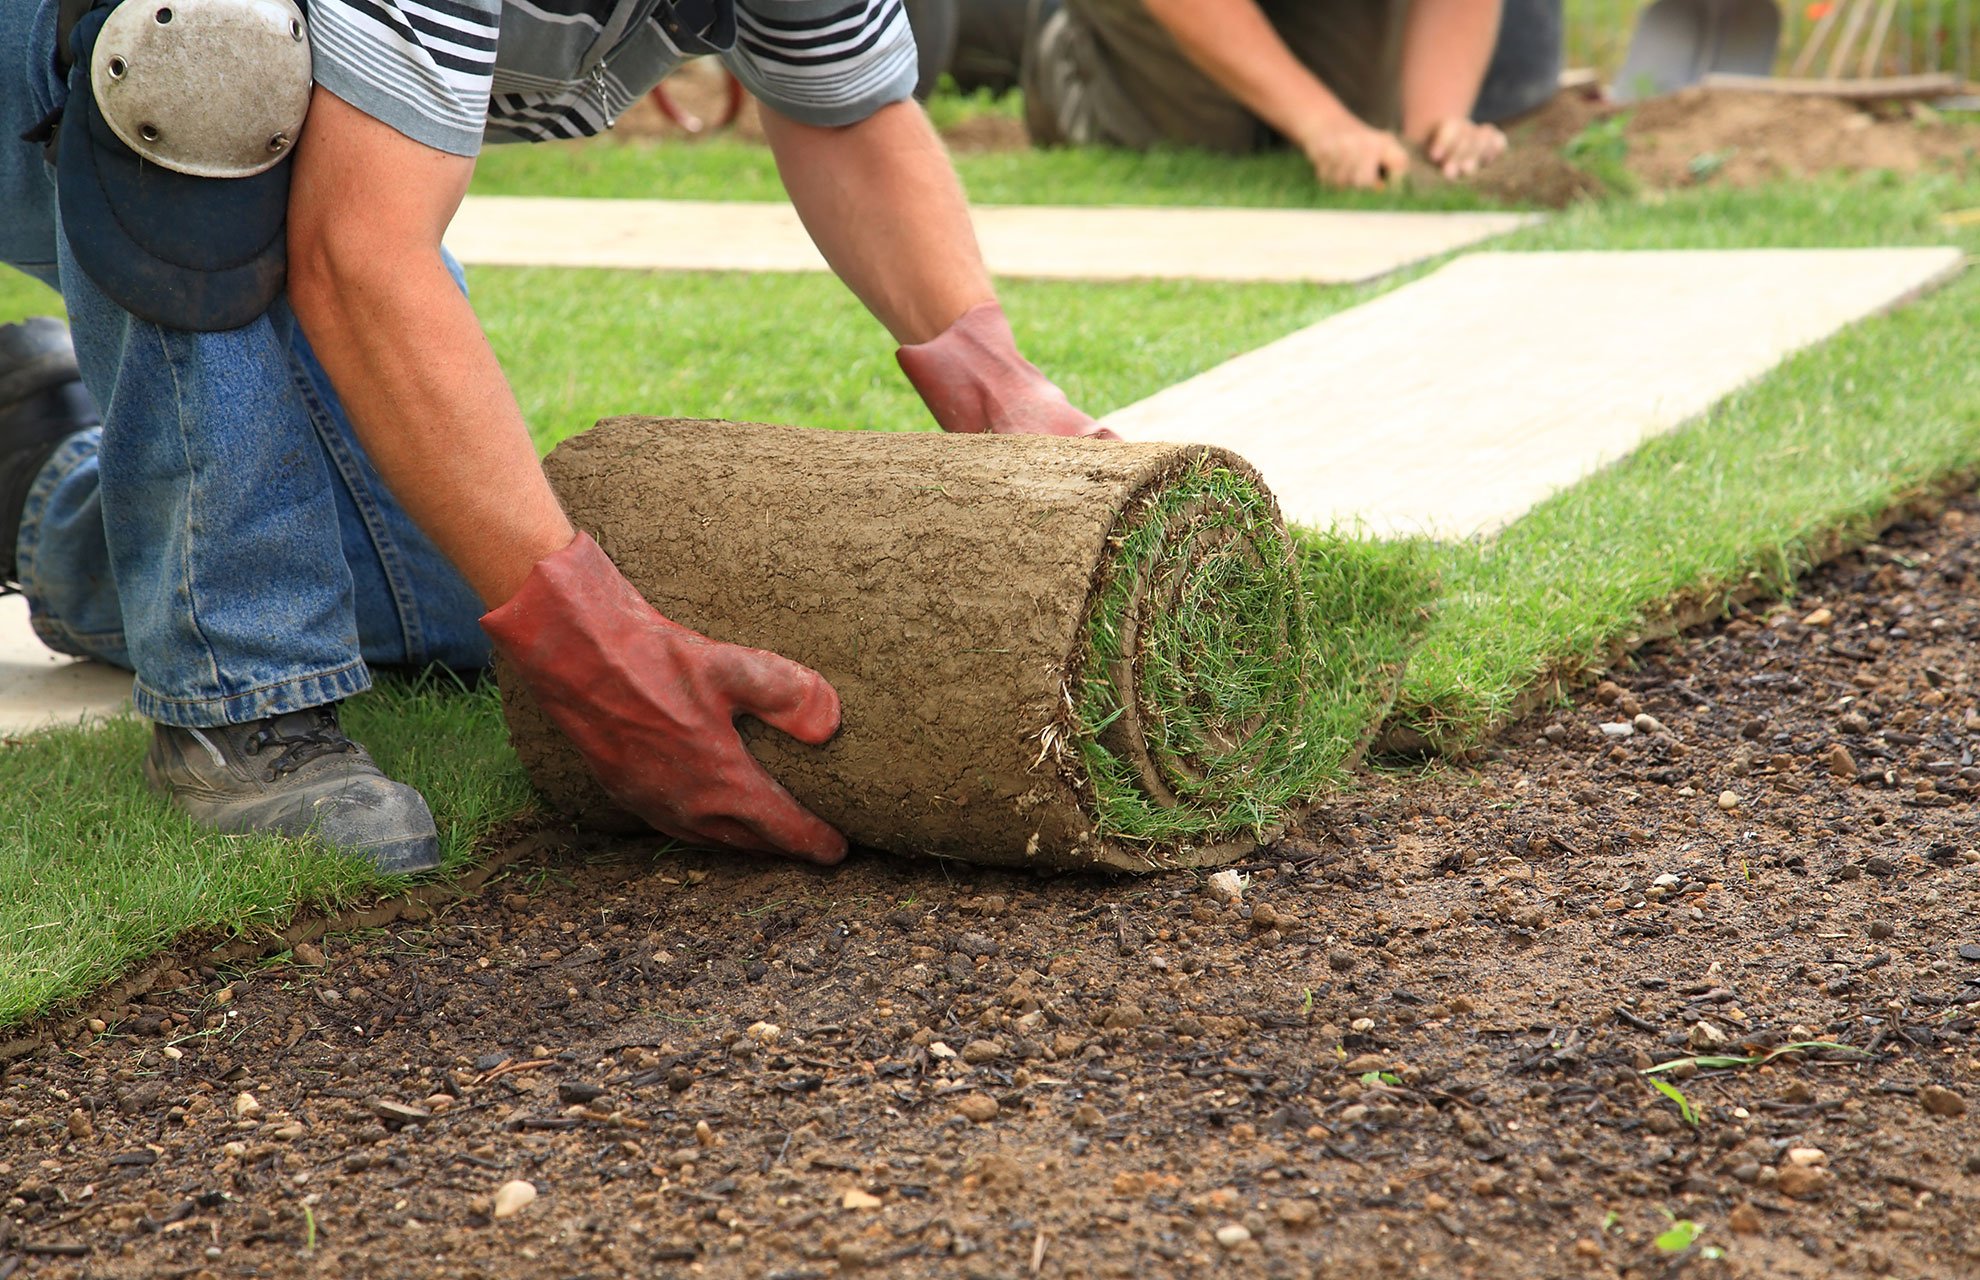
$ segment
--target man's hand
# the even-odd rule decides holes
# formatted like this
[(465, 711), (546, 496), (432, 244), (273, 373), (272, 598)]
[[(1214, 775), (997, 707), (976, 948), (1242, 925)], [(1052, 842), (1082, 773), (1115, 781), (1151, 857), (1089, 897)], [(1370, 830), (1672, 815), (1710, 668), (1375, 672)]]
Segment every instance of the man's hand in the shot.
[(1300, 144), (1321, 183), (1333, 187), (1371, 189), (1382, 187), (1402, 177), (1408, 169), (1409, 161), (1407, 152), (1398, 139), (1388, 132), (1372, 128), (1350, 116), (1343, 120), (1312, 131), (1300, 139)]
[(1506, 138), (1495, 126), (1473, 123), (1470, 118), (1496, 43), (1502, 0), (1411, 0), (1403, 36), (1401, 71), (1402, 137), (1425, 150), (1428, 159), (1448, 179), (1468, 176), (1493, 161), (1506, 149)]
[(1426, 155), (1445, 177), (1453, 179), (1470, 176), (1499, 157), (1508, 146), (1504, 133), (1493, 125), (1476, 123), (1461, 117), (1439, 120), (1423, 143)]
[(750, 756), (734, 724), (745, 713), (808, 744), (821, 745), (839, 729), (840, 707), (836, 692), (818, 673), (771, 653), (717, 642), (669, 621), (649, 606), (591, 539), (580, 532), (568, 547), (538, 563), (516, 596), (484, 616), (482, 624), (500, 652), (516, 666), (550, 718), (576, 744), (612, 798), (662, 832), (677, 839), (794, 856), (826, 865), (843, 859), (847, 846), (843, 836), (805, 809)]
[(1146, 0), (1148, 12), (1198, 68), (1252, 112), (1302, 149), (1323, 185), (1374, 189), (1401, 176), (1408, 168), (1408, 155), (1396, 137), (1362, 122), (1292, 53), (1256, 0)]
[(934, 340), (897, 349), (897, 361), (945, 432), (1045, 435), (1114, 441), (1121, 438), (1072, 404), (1061, 389), (1018, 353), (1008, 320), (999, 303), (992, 301), (971, 308)]

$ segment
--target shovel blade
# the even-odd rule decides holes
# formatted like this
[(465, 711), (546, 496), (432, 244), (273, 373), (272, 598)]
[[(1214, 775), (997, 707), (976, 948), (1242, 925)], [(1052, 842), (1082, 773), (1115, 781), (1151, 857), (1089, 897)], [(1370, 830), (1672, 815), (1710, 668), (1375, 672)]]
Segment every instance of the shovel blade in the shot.
[(1669, 93), (1716, 72), (1763, 76), (1771, 74), (1779, 44), (1781, 17), (1774, 0), (1658, 0), (1641, 13), (1623, 68), (1612, 89), (1612, 96), (1621, 103)]

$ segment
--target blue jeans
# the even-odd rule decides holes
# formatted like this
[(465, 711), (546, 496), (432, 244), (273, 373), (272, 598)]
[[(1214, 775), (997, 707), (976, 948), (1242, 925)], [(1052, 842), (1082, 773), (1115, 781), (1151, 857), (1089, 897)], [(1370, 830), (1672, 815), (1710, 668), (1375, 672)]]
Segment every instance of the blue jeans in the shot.
[(19, 532), (16, 561), (37, 634), (54, 649), (133, 670), (137, 712), (162, 723), (194, 727), (247, 721), (343, 699), (370, 687), (368, 664), (481, 668), (490, 656), (474, 593), (382, 485), (285, 300), (243, 329), (219, 333), (175, 331), (134, 318), (104, 296), (77, 267), (58, 225), (54, 177), (40, 146), (17, 140), (68, 96), (53, 57), (56, 0), (0, 0), (0, 259), (60, 290), (65, 300), (84, 381), (102, 411), (103, 425), (65, 441), (34, 481)]

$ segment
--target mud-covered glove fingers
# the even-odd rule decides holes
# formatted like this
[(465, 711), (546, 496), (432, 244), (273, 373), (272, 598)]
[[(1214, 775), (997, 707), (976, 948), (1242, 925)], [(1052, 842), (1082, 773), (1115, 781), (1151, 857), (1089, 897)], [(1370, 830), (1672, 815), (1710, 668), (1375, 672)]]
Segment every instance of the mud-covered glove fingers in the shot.
[[(749, 752), (733, 729), (729, 741), (716, 749), (715, 772), (726, 781), (719, 796), (711, 797), (712, 810), (694, 821), (696, 833), (730, 846), (782, 852), (827, 865), (843, 860), (848, 847), (842, 835), (798, 803)], [(839, 729), (842, 708), (834, 688), (814, 670), (770, 652), (731, 645), (710, 644), (702, 677), (729, 703), (733, 715), (746, 714), (809, 745), (824, 745)]]
[(568, 547), (538, 564), (515, 597), (481, 619), (484, 629), (533, 690), (546, 715), (572, 740), (610, 796), (669, 836), (789, 854), (817, 862), (837, 862), (845, 853), (844, 838), (803, 807), (763, 769), (742, 743), (735, 718), (746, 711), (781, 729), (787, 727), (814, 744), (830, 736), (838, 721), (838, 697), (818, 674), (771, 654), (716, 642), (665, 619), (648, 605), (589, 537), (580, 534)]
[(738, 740), (737, 749), (742, 759), (731, 762), (733, 785), (718, 801), (720, 809), (692, 819), (691, 833), (700, 839), (725, 846), (797, 857), (821, 865), (835, 865), (847, 855), (847, 842), (838, 831), (803, 807), (754, 760)]
[(1041, 385), (1030, 394), (1006, 404), (992, 430), (999, 435), (1041, 435), (1102, 440), (1119, 440), (1118, 436), (1106, 428), (1100, 427), (1092, 417), (1073, 405), (1059, 388), (1045, 381), (1040, 374)]
[(769, 726), (812, 746), (822, 745), (838, 731), (842, 707), (835, 689), (820, 674), (801, 664), (771, 652), (731, 645), (717, 645), (710, 659), (711, 674), (739, 712), (750, 715)]
[(842, 834), (804, 808), (763, 769), (731, 729), (730, 744), (706, 746), (692, 767), (693, 779), (678, 783), (656, 778), (654, 772), (591, 760), (600, 780), (614, 800), (664, 834), (690, 843), (789, 856), (824, 865), (837, 864), (848, 851)]

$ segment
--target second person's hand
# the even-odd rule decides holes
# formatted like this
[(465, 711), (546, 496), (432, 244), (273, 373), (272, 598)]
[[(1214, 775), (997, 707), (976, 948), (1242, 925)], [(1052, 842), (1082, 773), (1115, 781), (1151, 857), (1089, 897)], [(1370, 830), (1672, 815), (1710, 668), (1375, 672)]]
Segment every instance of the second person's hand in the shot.
[(1470, 176), (1498, 158), (1506, 149), (1507, 141), (1503, 132), (1493, 125), (1477, 123), (1461, 117), (1454, 117), (1438, 121), (1423, 142), (1425, 156), (1447, 178), (1455, 179)]
[(1393, 134), (1373, 128), (1351, 117), (1344, 121), (1330, 123), (1315, 129), (1299, 142), (1321, 184), (1343, 188), (1376, 189), (1394, 182), (1406, 173), (1409, 163), (1408, 152)]

